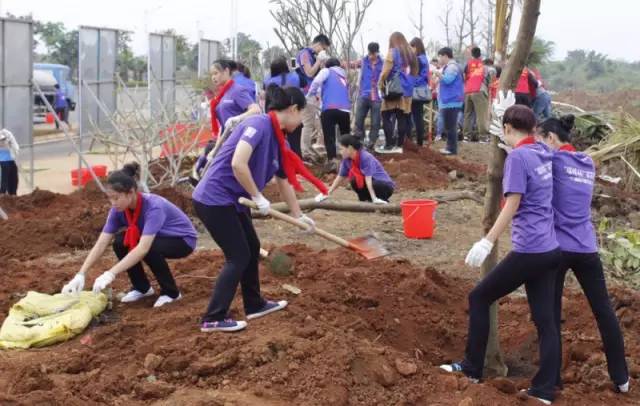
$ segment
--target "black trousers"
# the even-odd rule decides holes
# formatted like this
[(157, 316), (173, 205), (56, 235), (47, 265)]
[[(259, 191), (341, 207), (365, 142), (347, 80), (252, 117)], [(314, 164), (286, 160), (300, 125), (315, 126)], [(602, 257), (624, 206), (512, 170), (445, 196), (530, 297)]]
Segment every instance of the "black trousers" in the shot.
[(425, 104), (427, 104), (430, 102), (412, 100), (412, 120), (416, 130), (416, 140), (418, 145), (422, 146), (424, 142), (425, 136), (424, 108)]
[(288, 135), (287, 139), (292, 150), (302, 159), (301, 143), (302, 125), (299, 125), (293, 132)]
[[(146, 255), (143, 260), (149, 267), (161, 288), (160, 295), (166, 295), (172, 298), (176, 298), (180, 294), (166, 259), (176, 259), (183, 258), (191, 254), (194, 250), (181, 237), (164, 237), (156, 236), (149, 251)], [(134, 290), (144, 293), (147, 292), (151, 286), (149, 281), (145, 274), (141, 263), (138, 263), (127, 271)], [(113, 244), (113, 250), (120, 261), (128, 254), (129, 250), (124, 244), (124, 232), (120, 232), (116, 234)]]
[[(55, 108), (55, 111), (58, 116), (59, 120), (68, 124), (69, 124), (68, 118), (68, 114), (69, 110), (67, 106), (63, 108)], [(55, 121), (56, 128), (60, 128), (59, 127), (58, 121)]]
[(336, 124), (339, 127), (340, 135), (349, 134), (350, 132), (350, 114), (344, 111), (335, 109), (329, 109), (322, 112), (320, 116), (328, 161), (337, 158), (337, 153), (336, 142), (337, 138), (336, 129)]
[(462, 364), (464, 373), (479, 380), (482, 376), (490, 325), (490, 304), (512, 292), (524, 284), (532, 318), (538, 331), (540, 368), (533, 379), (529, 394), (549, 400), (554, 400), (554, 388), (556, 384), (559, 365), (559, 333), (556, 326), (553, 310), (554, 285), (561, 258), (561, 251), (557, 249), (546, 253), (530, 254), (511, 252), (469, 293), (469, 325), (465, 358)]
[(206, 312), (203, 317), (203, 321), (221, 321), (228, 318), (229, 309), (239, 284), (241, 285), (245, 314), (254, 313), (262, 309), (265, 304), (260, 292), (259, 271), (258, 266), (260, 242), (254, 228), (249, 214), (244, 212), (239, 213), (234, 206), (209, 206), (193, 201), (196, 213), (225, 255), (225, 263), (216, 281), (211, 299)]
[[(555, 318), (557, 329), (561, 332), (562, 297), (566, 273), (570, 268), (576, 277), (589, 303), (596, 320), (600, 333), (607, 361), (609, 375), (614, 384), (621, 385), (629, 381), (629, 375), (625, 358), (624, 342), (622, 333), (615, 313), (612, 307), (609, 297), (600, 256), (596, 253), (580, 253), (562, 252), (561, 268), (557, 274), (555, 290)], [(562, 358), (561, 336), (559, 336), (560, 362)], [(557, 386), (562, 386), (559, 370)]]
[[(393, 109), (391, 110), (382, 111), (383, 129), (386, 141), (385, 146), (387, 148), (398, 147), (402, 147), (405, 139), (409, 135), (410, 121), (410, 114), (406, 114), (402, 109)], [(397, 141), (394, 144), (394, 130), (396, 121), (397, 121), (398, 133)]]
[(457, 148), (458, 142), (457, 129), (458, 117), (461, 109), (457, 108), (441, 108), (441, 114), (443, 121), (443, 136), (447, 142), (447, 150), (452, 154), (457, 154)]
[[(388, 202), (394, 191), (394, 189), (387, 183), (378, 181), (374, 179), (372, 182), (374, 191), (377, 197)], [(366, 201), (371, 202), (372, 200), (370, 193), (366, 185), (361, 189), (357, 188), (355, 179), (352, 179), (350, 183), (352, 188), (358, 196), (359, 201)]]
[(2, 161), (0, 164), (0, 194), (16, 195), (18, 186), (18, 169), (15, 161)]

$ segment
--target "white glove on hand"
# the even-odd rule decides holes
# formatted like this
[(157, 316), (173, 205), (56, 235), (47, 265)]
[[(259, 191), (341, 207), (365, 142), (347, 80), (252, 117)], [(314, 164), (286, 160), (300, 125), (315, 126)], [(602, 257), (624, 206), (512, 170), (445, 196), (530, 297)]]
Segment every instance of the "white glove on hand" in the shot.
[(376, 198), (373, 199), (373, 203), (375, 204), (384, 205), (390, 204), (386, 201), (381, 199), (376, 197)]
[(108, 287), (115, 279), (115, 275), (110, 271), (106, 271), (94, 281), (93, 290), (93, 294), (97, 294)]
[(257, 208), (260, 213), (261, 214), (265, 216), (269, 214), (270, 206), (270, 201), (265, 198), (260, 192), (257, 196), (252, 196), (252, 200), (257, 206)]
[(314, 220), (304, 214), (303, 214), (297, 219), (309, 226), (308, 227), (307, 233), (312, 233), (315, 229), (315, 224)]
[(70, 282), (63, 286), (61, 293), (68, 295), (73, 294), (78, 295), (84, 288), (85, 281), (85, 277), (82, 273), (77, 273)]
[(232, 129), (236, 127), (242, 120), (242, 118), (238, 116), (233, 116), (229, 118), (228, 118), (225, 123), (225, 129), (230, 128), (228, 129)]
[(318, 53), (317, 58), (319, 60), (323, 63), (330, 58), (328, 54), (325, 50), (323, 50)]
[(493, 105), (493, 113), (494, 117), (499, 119), (501, 122), (505, 112), (508, 108), (514, 105), (516, 101), (515, 99), (515, 95), (510, 89), (505, 95), (504, 91), (498, 91), (498, 97), (494, 100)]
[(321, 193), (317, 195), (316, 194), (315, 199), (314, 197), (315, 202), (319, 203), (328, 199), (329, 197), (329, 195), (326, 195)]
[(493, 248), (494, 244), (485, 238), (482, 238), (480, 241), (476, 242), (468, 253), (464, 263), (472, 267), (480, 267), (490, 253)]

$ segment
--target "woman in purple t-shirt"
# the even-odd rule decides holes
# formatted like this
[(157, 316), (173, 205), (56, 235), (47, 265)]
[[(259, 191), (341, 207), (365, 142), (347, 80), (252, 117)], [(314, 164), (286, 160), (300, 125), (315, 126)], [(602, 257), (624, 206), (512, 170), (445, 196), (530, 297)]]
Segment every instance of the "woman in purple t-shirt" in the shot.
[(264, 316), (288, 306), (286, 301), (270, 301), (263, 298), (260, 291), (259, 272), (258, 266), (260, 242), (253, 226), (249, 210), (238, 202), (240, 197), (251, 198), (264, 216), (270, 212), (270, 202), (262, 195), (262, 191), (274, 175), (281, 195), (290, 208), (293, 215), (313, 228), (314, 221), (302, 214), (293, 187), (301, 188), (295, 175), (299, 173), (311, 180), (300, 158), (286, 146), (285, 134), (296, 129), (302, 121), (302, 110), (307, 102), (301, 90), (293, 87), (283, 88), (273, 84), (267, 88), (269, 101), (268, 114), (253, 116), (242, 122), (231, 134), (194, 191), (192, 198), (196, 213), (225, 255), (225, 263), (217, 279), (209, 305), (202, 319), (201, 332), (232, 332), (246, 328), (247, 322), (229, 318), (229, 310), (237, 289), (241, 285), (245, 314), (249, 320)]
[[(595, 174), (595, 166), (590, 156), (576, 151), (570, 142), (572, 130), (574, 126), (574, 115), (569, 115), (559, 118), (549, 118), (538, 127), (538, 133), (542, 141), (555, 151), (553, 158), (553, 177), (554, 181), (553, 204), (555, 219), (555, 230), (562, 254), (562, 264), (556, 278), (555, 301), (555, 318), (557, 329), (561, 330), (563, 288), (567, 271), (571, 269), (579, 282), (587, 298), (599, 328), (608, 365), (609, 375), (618, 392), (629, 392), (629, 374), (625, 358), (624, 341), (618, 320), (610, 302), (602, 265), (597, 246), (595, 232), (591, 219), (591, 204)], [(558, 386), (562, 385), (559, 369), (558, 374)], [(562, 348), (560, 344), (560, 360)]]
[(358, 196), (359, 201), (366, 201), (378, 204), (387, 204), (394, 191), (395, 185), (379, 161), (371, 154), (364, 149), (359, 138), (353, 135), (343, 135), (340, 140), (340, 151), (342, 159), (338, 174), (329, 190), (327, 195), (320, 194), (316, 196), (315, 200), (319, 202), (325, 200), (336, 189), (337, 189), (344, 180), (349, 177), (352, 188)]
[(490, 305), (523, 285), (526, 291), (532, 318), (538, 331), (540, 364), (528, 394), (545, 404), (553, 402), (559, 364), (559, 335), (553, 316), (553, 289), (557, 270), (560, 264), (561, 256), (554, 230), (552, 202), (553, 182), (551, 168), (552, 153), (542, 143), (536, 143), (533, 134), (536, 123), (535, 115), (529, 107), (516, 105), (508, 108), (503, 117), (504, 139), (513, 149), (506, 159), (504, 167), (503, 190), (506, 203), (489, 233), (472, 247), (465, 261), (468, 265), (479, 267), (490, 253), (499, 237), (512, 221), (512, 250), (469, 294), (469, 324), (465, 357), (462, 362), (444, 365), (440, 367), (449, 372), (461, 372), (472, 379), (479, 381), (482, 377), (489, 330)]
[(120, 301), (124, 303), (134, 302), (155, 294), (143, 270), (142, 262), (146, 263), (156, 278), (161, 289), (159, 298), (154, 302), (154, 307), (159, 307), (182, 298), (166, 260), (171, 259), (183, 258), (192, 253), (196, 246), (197, 233), (189, 218), (178, 208), (161, 196), (138, 193), (137, 182), (139, 167), (138, 163), (131, 163), (110, 174), (107, 180), (107, 194), (112, 206), (101, 234), (85, 260), (79, 272), (61, 291), (66, 294), (76, 294), (83, 290), (86, 275), (112, 242), (113, 250), (120, 261), (94, 280), (93, 291), (97, 293), (109, 286), (120, 272), (127, 271), (133, 288)]

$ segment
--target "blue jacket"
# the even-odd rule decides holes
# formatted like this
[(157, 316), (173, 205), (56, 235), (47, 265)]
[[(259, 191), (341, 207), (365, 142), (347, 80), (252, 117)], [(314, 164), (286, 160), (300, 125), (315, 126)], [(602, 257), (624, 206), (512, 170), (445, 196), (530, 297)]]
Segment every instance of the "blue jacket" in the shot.
[(55, 99), (54, 108), (59, 109), (66, 108), (68, 107), (67, 98), (65, 93), (63, 89), (57, 89), (55, 95)]
[(397, 48), (392, 48), (393, 66), (391, 71), (388, 77), (392, 77), (396, 72), (399, 72), (401, 84), (404, 92), (403, 97), (412, 97), (413, 93), (413, 87), (414, 87), (412, 78), (410, 74), (410, 67), (403, 61), (400, 53)]
[(450, 61), (444, 68), (440, 82), (440, 86), (438, 96), (438, 102), (439, 108), (460, 108), (463, 106), (464, 96), (464, 85), (463, 72), (459, 64), (454, 61)]
[(371, 96), (372, 89), (375, 91), (373, 100), (380, 100), (378, 93), (378, 83), (380, 75), (382, 71), (383, 62), (379, 55), (374, 68), (372, 70), (372, 65), (369, 56), (365, 56), (362, 60), (361, 69), (361, 75), (359, 87), (359, 97), (364, 98), (370, 98)]
[[(300, 87), (300, 80), (299, 75), (295, 72), (290, 72), (285, 75), (285, 74), (278, 75), (274, 77), (269, 77), (264, 80), (264, 88), (266, 89), (269, 85), (273, 83), (281, 87)], [(282, 81), (284, 76), (284, 86)]]
[(314, 78), (307, 76), (304, 70), (304, 66), (302, 62), (302, 56), (306, 54), (308, 55), (310, 64), (313, 65), (316, 63), (316, 58), (313, 49), (308, 47), (300, 50), (296, 58), (296, 63), (300, 70), (307, 80), (307, 85), (304, 90), (307, 90)]
[(417, 76), (412, 76), (414, 83), (414, 87), (423, 87), (429, 85), (429, 64), (426, 55), (419, 55), (417, 56), (419, 67), (419, 71)]

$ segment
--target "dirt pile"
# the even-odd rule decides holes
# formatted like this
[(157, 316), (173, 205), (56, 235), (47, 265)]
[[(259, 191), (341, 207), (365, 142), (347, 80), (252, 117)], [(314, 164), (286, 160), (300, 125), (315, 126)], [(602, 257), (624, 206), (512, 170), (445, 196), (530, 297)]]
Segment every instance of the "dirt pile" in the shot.
[(458, 178), (463, 177), (471, 181), (480, 179), (486, 172), (486, 165), (467, 162), (455, 157), (447, 157), (442, 155), (436, 150), (432, 148), (420, 148), (410, 149), (404, 148), (404, 154), (378, 155), (378, 159), (382, 162), (387, 172), (401, 189), (422, 191), (441, 188), (446, 188), (450, 181), (449, 174), (454, 170)]
[[(197, 329), (198, 320), (207, 303), (214, 278), (224, 260), (219, 252), (201, 251), (172, 265), (184, 298), (179, 303), (160, 309), (151, 309), (153, 298), (129, 306), (116, 303), (113, 311), (104, 315), (81, 338), (42, 350), (5, 352), (0, 360), (0, 404), (74, 404), (243, 405), (459, 405), (522, 405), (512, 392), (526, 387), (534, 367), (536, 348), (534, 329), (530, 322), (525, 298), (505, 299), (501, 305), (501, 337), (513, 375), (508, 378), (473, 386), (466, 378), (440, 373), (436, 365), (462, 356), (467, 323), (466, 300), (470, 283), (443, 275), (434, 270), (417, 268), (404, 261), (379, 260), (367, 261), (345, 250), (313, 251), (302, 245), (281, 247), (294, 261), (294, 276), (277, 278), (262, 268), (262, 289), (267, 298), (287, 298), (291, 305), (284, 311), (250, 323), (248, 330), (237, 334), (202, 334)], [(638, 404), (640, 395), (620, 396), (609, 391), (595, 325), (583, 298), (569, 294), (565, 308), (565, 347), (569, 355), (565, 372), (566, 388), (557, 404)], [(10, 273), (18, 276), (7, 280), (0, 291), (2, 316), (10, 305), (9, 295), (31, 288), (46, 292), (54, 292), (79, 265), (79, 257), (54, 265), (44, 258), (27, 263), (12, 263)], [(639, 294), (620, 290), (616, 295), (616, 305), (626, 333), (628, 357), (632, 361), (640, 355), (637, 314), (640, 309)], [(285, 283), (299, 287), (302, 293), (296, 297), (280, 287)], [(231, 314), (243, 318), (241, 302), (235, 301)], [(117, 278), (114, 289), (128, 289), (126, 278)], [(632, 364), (632, 373), (638, 379), (638, 364)], [(586, 361), (579, 354), (589, 354)]]
[[(104, 225), (110, 205), (105, 195), (93, 183), (84, 188), (69, 195), (65, 195), (37, 189), (32, 193), (18, 197), (8, 196), (0, 196), (0, 205), (8, 214), (10, 220), (0, 222), (0, 230), (4, 238), (0, 246), (0, 261), (33, 259), (51, 253), (66, 249), (88, 249), (93, 245)], [(162, 188), (152, 191), (170, 200), (189, 215), (194, 216), (190, 195), (186, 192), (172, 188)]]

